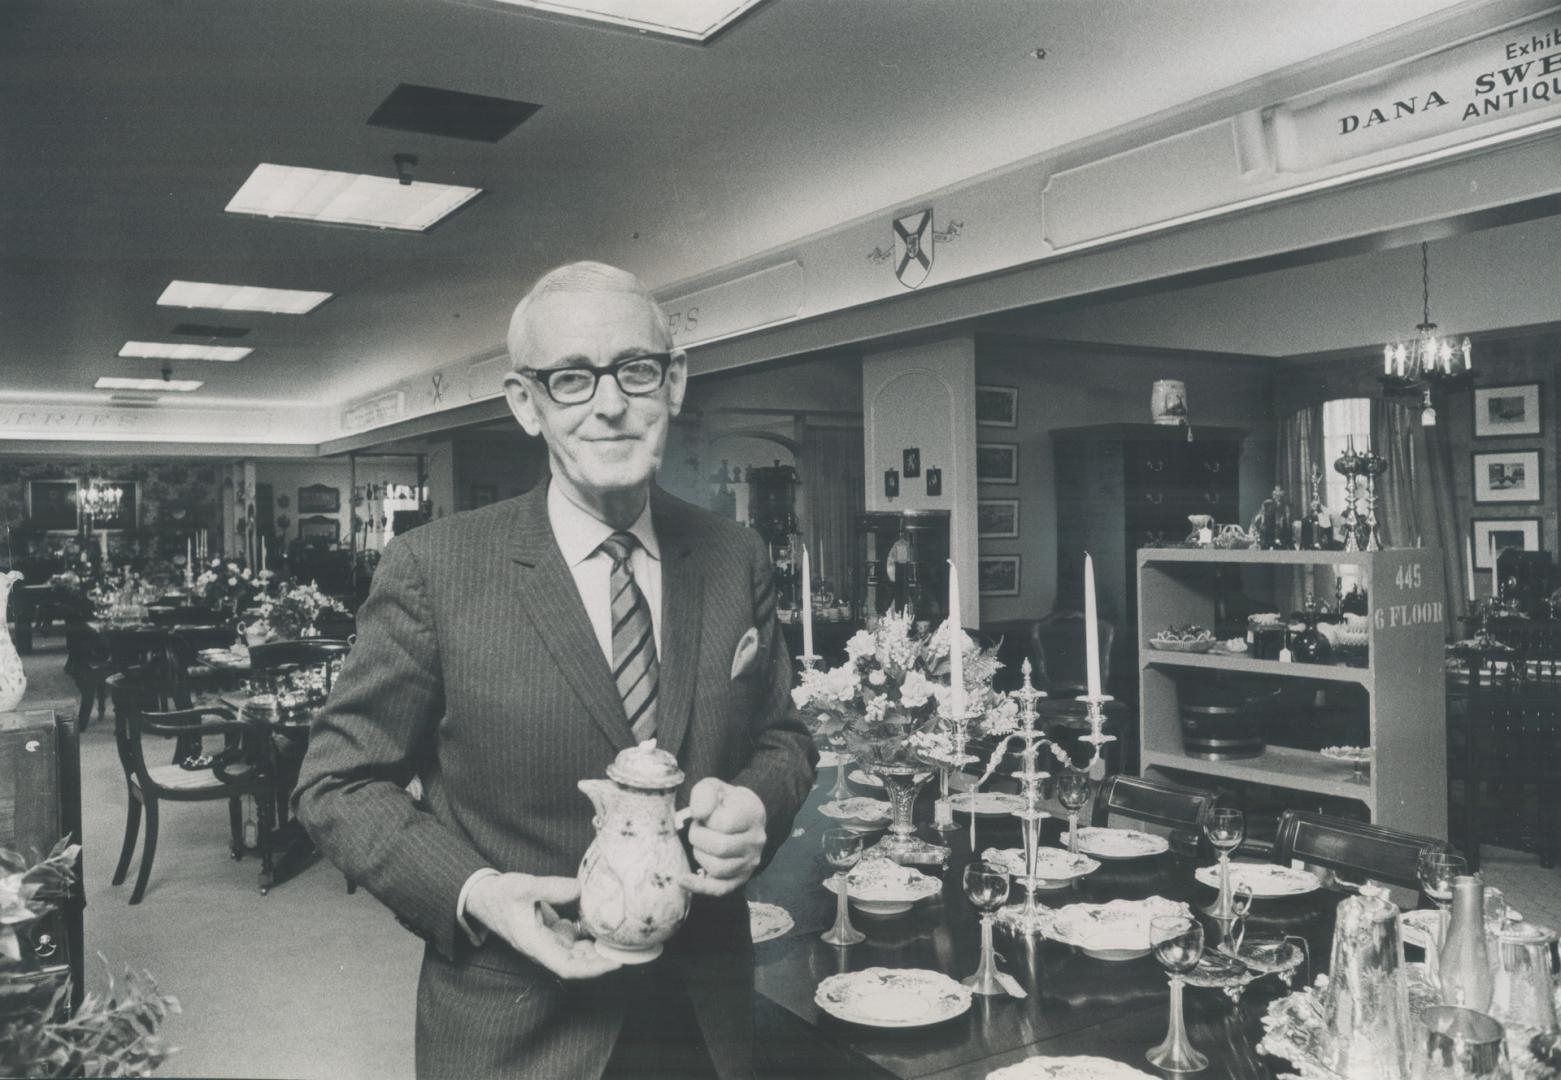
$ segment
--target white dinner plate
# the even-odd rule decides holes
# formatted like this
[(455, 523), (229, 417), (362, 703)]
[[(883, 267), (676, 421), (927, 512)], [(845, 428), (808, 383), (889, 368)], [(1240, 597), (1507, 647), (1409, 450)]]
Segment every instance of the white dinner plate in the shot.
[(1028, 1058), (1020, 1062), (989, 1072), (985, 1080), (1138, 1080), (1152, 1075), (1119, 1062), (1094, 1056), (1047, 1056)]
[(889, 818), (891, 811), (890, 802), (863, 796), (856, 796), (828, 802), (819, 805), (819, 812), (825, 816), (839, 820), (863, 822), (880, 822)]
[[(1169, 850), (1169, 843), (1165, 838), (1138, 830), (1101, 827), (1081, 827), (1078, 831), (1079, 840), (1078, 847), (1081, 852), (1101, 860), (1125, 860), (1161, 854)], [(1062, 842), (1067, 845), (1070, 835), (1065, 832), (1062, 837)]]
[[(1045, 891), (1066, 888), (1073, 880), (1099, 869), (1099, 862), (1081, 853), (1076, 855), (1059, 848), (1039, 847), (1036, 853), (1037, 890)], [(987, 848), (982, 853), (982, 859), (1003, 864), (1017, 883), (1025, 881), (1027, 869), (1024, 849), (1019, 848)]]
[(837, 767), (852, 760), (847, 752), (822, 748), (819, 752), (818, 769)]
[(1025, 808), (1026, 804), (1024, 797), (1017, 794), (998, 792), (967, 791), (951, 795), (948, 801), (954, 811), (965, 813), (973, 812), (978, 815), (1006, 815)]
[[(865, 914), (890, 915), (903, 913), (919, 901), (938, 894), (942, 888), (941, 881), (912, 867), (906, 867), (885, 858), (863, 859), (847, 876), (847, 895), (852, 905)], [(833, 893), (838, 892), (834, 875), (823, 881), (824, 887)]]
[(778, 938), (793, 929), (794, 921), (791, 915), (783, 908), (778, 905), (763, 902), (749, 901), (750, 928), (753, 942), (757, 943)]
[(960, 1015), (971, 1007), (971, 991), (943, 973), (924, 969), (895, 969), (875, 967), (831, 976), (819, 982), (814, 1001), (822, 1010), (843, 1021), (880, 1028), (909, 1028), (939, 1023)]
[[(1321, 880), (1310, 871), (1269, 863), (1232, 862), (1229, 867), (1231, 886), (1233, 890), (1245, 885), (1255, 898), (1271, 898), (1304, 895), (1320, 888)], [(1218, 864), (1212, 866), (1200, 867), (1194, 872), (1196, 880), (1209, 887), (1218, 889), (1220, 881)]]
[(1063, 943), (1077, 947), (1091, 957), (1113, 961), (1134, 959), (1147, 955), (1151, 949), (1150, 924), (1155, 916), (1191, 916), (1187, 904), (1156, 896), (1140, 900), (1115, 900), (1102, 904), (1073, 904), (1053, 911), (1049, 927), (1042, 928), (1045, 935)]
[(847, 775), (848, 781), (864, 786), (882, 788), (883, 784), (882, 780), (865, 772), (858, 768), (850, 771)]

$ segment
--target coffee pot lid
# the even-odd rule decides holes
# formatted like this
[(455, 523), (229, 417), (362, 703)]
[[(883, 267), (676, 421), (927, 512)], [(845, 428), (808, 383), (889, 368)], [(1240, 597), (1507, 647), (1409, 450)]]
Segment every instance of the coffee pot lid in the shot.
[(606, 771), (609, 778), (627, 786), (656, 789), (675, 788), (683, 782), (685, 775), (679, 768), (676, 759), (671, 753), (656, 746), (656, 740), (652, 738), (620, 751)]

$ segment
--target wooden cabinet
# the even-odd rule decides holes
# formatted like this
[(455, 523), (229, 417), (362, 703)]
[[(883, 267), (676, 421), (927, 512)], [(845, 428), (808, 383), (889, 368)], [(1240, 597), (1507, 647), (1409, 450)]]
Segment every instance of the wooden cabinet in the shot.
[[(1139, 605), (1143, 623), (1135, 641), (1139, 654), (1141, 767), (1144, 773), (1213, 777), (1364, 803), (1372, 823), (1436, 838), (1447, 837), (1443, 591), (1440, 554), (1430, 549), (1399, 549), (1373, 553), (1167, 549), (1140, 551), (1137, 556)], [(1213, 627), (1221, 569), (1356, 564), (1369, 597), (1365, 667), (1261, 660), (1221, 652), (1181, 653), (1153, 649), (1147, 639), (1160, 626), (1194, 623)], [(1363, 689), (1368, 705), (1367, 735), (1375, 760), (1360, 778), (1351, 765), (1326, 758), (1316, 750), (1271, 744), (1255, 757), (1215, 761), (1189, 755), (1183, 741), (1181, 694), (1198, 673), (1229, 672), (1267, 680), (1309, 680)]]
[(1117, 628), (1111, 667), (1119, 676), (1132, 676), (1137, 623), (1136, 556), (1141, 545), (1182, 541), (1190, 531), (1189, 514), (1209, 514), (1220, 524), (1241, 523), (1239, 501), (1241, 442), (1244, 430), (1197, 426), (1189, 443), (1186, 428), (1135, 424), (1113, 424), (1056, 430), (1051, 433), (1057, 501), (1057, 607), (1082, 610), (1084, 551), (1094, 555), (1099, 612)]

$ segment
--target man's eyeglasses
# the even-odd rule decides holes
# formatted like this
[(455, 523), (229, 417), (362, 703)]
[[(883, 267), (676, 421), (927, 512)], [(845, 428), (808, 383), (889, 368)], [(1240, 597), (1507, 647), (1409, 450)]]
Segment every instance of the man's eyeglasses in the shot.
[(553, 401), (561, 405), (580, 404), (591, 400), (595, 395), (600, 377), (611, 374), (623, 395), (644, 396), (655, 392), (663, 385), (671, 358), (671, 353), (650, 353), (619, 360), (603, 368), (581, 365), (542, 369), (518, 368), (517, 372), (541, 383)]

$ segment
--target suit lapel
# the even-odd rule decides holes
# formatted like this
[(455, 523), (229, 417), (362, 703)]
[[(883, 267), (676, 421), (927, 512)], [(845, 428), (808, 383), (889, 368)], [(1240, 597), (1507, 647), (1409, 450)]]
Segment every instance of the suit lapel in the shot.
[(688, 727), (700, 655), (703, 579), (698, 570), (694, 529), (680, 504), (652, 488), (652, 519), (661, 551), (662, 597), (660, 676), (657, 711), (657, 745), (678, 756)]
[(517, 501), (513, 535), (511, 578), (515, 583), (520, 609), (530, 618), (553, 658), (591, 716), (616, 749), (624, 749), (635, 743), (607, 661), (598, 643), (573, 578), (558, 547), (548, 519), (545, 481)]

